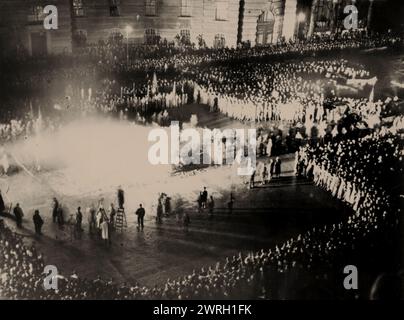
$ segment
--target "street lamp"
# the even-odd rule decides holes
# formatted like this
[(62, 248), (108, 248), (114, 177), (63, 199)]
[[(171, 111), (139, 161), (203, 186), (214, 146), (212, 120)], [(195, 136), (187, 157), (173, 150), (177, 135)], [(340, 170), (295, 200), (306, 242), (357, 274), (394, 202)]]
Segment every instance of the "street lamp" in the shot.
[(128, 24), (125, 28), (126, 34), (126, 41), (127, 39), (126, 44), (127, 44), (126, 47), (126, 56), (127, 68), (129, 64), (129, 53), (128, 49), (129, 43), (129, 32), (130, 34), (133, 30), (133, 28), (129, 25)]

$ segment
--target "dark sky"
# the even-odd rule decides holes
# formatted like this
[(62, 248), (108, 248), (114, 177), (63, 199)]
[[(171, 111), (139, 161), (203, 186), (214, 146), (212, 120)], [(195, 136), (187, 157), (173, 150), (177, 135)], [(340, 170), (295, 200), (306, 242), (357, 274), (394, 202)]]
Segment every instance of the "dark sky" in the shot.
[(404, 0), (385, 0), (387, 1), (379, 0), (375, 0), (375, 7), (374, 14), (375, 12), (374, 19), (375, 27), (382, 30), (386, 28), (386, 27), (395, 29), (399, 29), (404, 32)]

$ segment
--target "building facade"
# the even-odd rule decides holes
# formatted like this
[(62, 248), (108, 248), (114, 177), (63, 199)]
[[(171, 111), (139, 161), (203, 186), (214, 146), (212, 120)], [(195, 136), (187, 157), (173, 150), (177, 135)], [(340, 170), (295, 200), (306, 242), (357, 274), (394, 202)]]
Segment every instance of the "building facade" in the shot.
[[(32, 0), (0, 0), (0, 48), (3, 54), (12, 54), (16, 51), (24, 50), (30, 54), (37, 55), (51, 53), (56, 53), (71, 52), (72, 48), (71, 8), (69, 0), (48, 0), (44, 1)], [(45, 16), (43, 8), (48, 5), (55, 5), (58, 11), (58, 30), (48, 30), (44, 28), (44, 20)]]
[[(0, 41), (3, 49), (23, 48), (32, 54), (71, 52), (75, 47), (107, 40), (113, 37), (125, 38), (132, 43), (144, 43), (153, 44), (164, 40), (198, 44), (202, 40), (210, 47), (236, 47), (238, 43), (248, 41), (252, 46), (275, 43), (282, 38), (287, 40), (295, 37), (302, 29), (305, 36), (319, 32), (334, 31), (341, 25), (341, 20), (344, 16), (342, 11), (345, 4), (354, 0), (313, 0), (303, 15), (299, 3), (304, 0), (0, 0)], [(58, 30), (46, 30), (43, 26), (43, 7), (50, 4), (58, 8)], [(366, 6), (366, 15), (362, 7), (360, 11), (360, 23), (368, 24), (370, 10), (373, 0), (358, 0), (353, 3)]]
[[(73, 32), (79, 38), (85, 38), (90, 44), (117, 34), (128, 39), (132, 42), (143, 43), (154, 43), (157, 39), (171, 41), (176, 38), (186, 39), (191, 43), (198, 43), (198, 39), (202, 38), (208, 47), (234, 47), (240, 42), (248, 41), (253, 45), (258, 44), (275, 43), (281, 36), (285, 36), (282, 30), (288, 30), (287, 38), (294, 36), (297, 4), (297, 0), (72, 0), (73, 8), (72, 12)], [(287, 13), (287, 19), (283, 18)]]
[(339, 32), (344, 29), (344, 19), (353, 11), (347, 8), (352, 5), (356, 6), (357, 20), (357, 25), (358, 29), (369, 30), (371, 29), (374, 6), (374, 0), (312, 0), (311, 14), (308, 32), (309, 37), (316, 33), (330, 33)]

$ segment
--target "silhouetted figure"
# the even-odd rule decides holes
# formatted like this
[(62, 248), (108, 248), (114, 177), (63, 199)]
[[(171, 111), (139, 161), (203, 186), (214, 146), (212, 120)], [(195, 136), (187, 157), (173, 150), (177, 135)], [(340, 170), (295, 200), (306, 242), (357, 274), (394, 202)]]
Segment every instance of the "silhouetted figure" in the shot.
[(274, 168), (275, 166), (275, 175), (278, 179), (280, 177), (281, 171), (281, 161), (278, 156), (275, 161)]
[(22, 223), (23, 215), (24, 217), (23, 211), (20, 206), (19, 203), (17, 203), (13, 211), (14, 215), (15, 215), (17, 227), (20, 228), (22, 227)]
[(203, 196), (202, 192), (200, 192), (200, 193), (197, 200), (198, 206), (198, 213), (201, 213), (202, 212), (203, 200), (202, 202)]
[(110, 208), (110, 213), (109, 222), (112, 228), (113, 227), (115, 226), (115, 221), (116, 211), (114, 207), (113, 203), (111, 203)]
[(183, 225), (184, 231), (188, 232), (188, 230), (190, 222), (190, 217), (188, 213), (186, 211), (183, 215)]
[(229, 214), (232, 214), (233, 212), (234, 198), (232, 193), (230, 193), (230, 201), (228, 202), (228, 206)]
[(108, 220), (104, 218), (103, 217), (101, 224), (100, 222), (101, 237), (105, 245), (107, 246), (110, 244), (109, 237), (109, 227)]
[(139, 207), (136, 212), (138, 224), (138, 230), (143, 230), (144, 226), (144, 222), (145, 210), (142, 206), (142, 204), (140, 204)]
[(62, 207), (59, 204), (57, 211), (57, 222), (60, 229), (63, 229), (64, 224), (65, 220), (64, 222), (64, 216)]
[(92, 237), (96, 230), (96, 210), (93, 204), (92, 206), (87, 209), (87, 216), (89, 229), (89, 233), (90, 237)]
[(255, 179), (256, 171), (255, 168), (252, 174), (251, 173), (250, 179), (249, 188), (252, 189), (255, 187)]
[(161, 202), (159, 199), (157, 207), (157, 211), (156, 222), (160, 224), (162, 223), (163, 209), (163, 207)]
[(77, 208), (76, 217), (76, 232), (77, 238), (81, 239), (81, 234), (83, 230), (82, 228), (82, 224), (83, 216), (81, 211), (81, 207), (79, 207)]
[(53, 223), (56, 223), (57, 221), (59, 207), (59, 203), (57, 199), (56, 198), (55, 196), (53, 199), (52, 213)]
[(208, 203), (208, 207), (210, 216), (212, 216), (213, 215), (215, 203), (214, 202), (213, 196), (210, 196), (210, 201)]
[(77, 230), (76, 221), (73, 214), (71, 214), (69, 220), (67, 222), (68, 229), (70, 234), (70, 241), (77, 239)]
[(35, 210), (33, 217), (33, 222), (35, 227), (35, 231), (37, 235), (41, 235), (42, 234), (41, 229), (44, 223), (44, 222), (39, 213), (39, 210)]
[(208, 193), (206, 187), (204, 187), (204, 189), (202, 193), (202, 208), (205, 209), (206, 207), (206, 206), (208, 199)]
[(170, 215), (171, 211), (171, 198), (167, 196), (165, 199), (165, 204), (164, 202), (165, 209), (165, 213), (167, 216)]
[(123, 209), (124, 207), (124, 191), (120, 188), (118, 188), (117, 195), (118, 203), (118, 207), (119, 209)]
[(81, 207), (79, 207), (77, 208), (76, 217), (76, 223), (78, 230), (82, 231), (82, 222), (83, 216), (81, 211)]

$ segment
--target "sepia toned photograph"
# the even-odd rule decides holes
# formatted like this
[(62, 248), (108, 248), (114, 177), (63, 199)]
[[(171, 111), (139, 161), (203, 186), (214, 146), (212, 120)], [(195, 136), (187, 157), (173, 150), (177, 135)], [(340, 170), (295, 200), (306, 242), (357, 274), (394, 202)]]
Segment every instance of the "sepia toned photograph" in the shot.
[[(0, 0), (0, 300), (152, 300), (149, 315), (192, 318), (198, 315), (225, 315), (257, 317), (253, 301), (304, 300), (360, 301), (404, 299), (404, 231), (403, 200), (404, 140), (404, 3), (400, 0)], [(193, 300), (202, 301), (197, 305), (173, 304)]]

